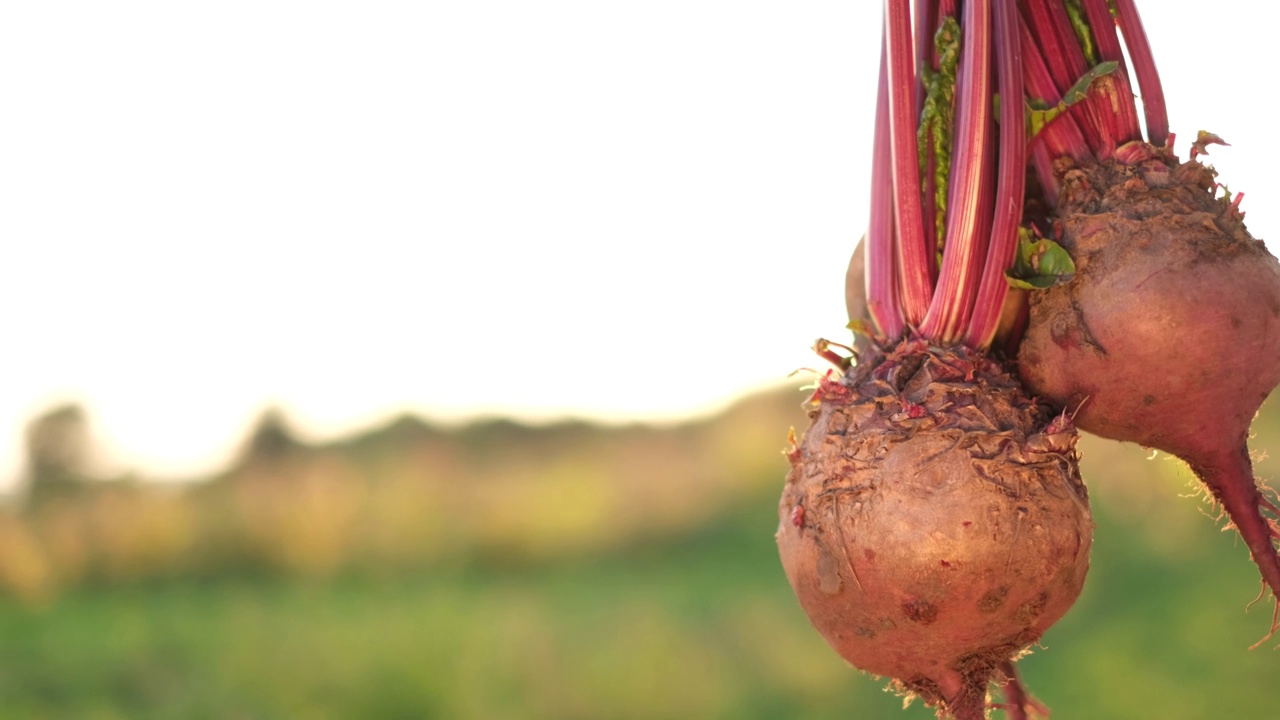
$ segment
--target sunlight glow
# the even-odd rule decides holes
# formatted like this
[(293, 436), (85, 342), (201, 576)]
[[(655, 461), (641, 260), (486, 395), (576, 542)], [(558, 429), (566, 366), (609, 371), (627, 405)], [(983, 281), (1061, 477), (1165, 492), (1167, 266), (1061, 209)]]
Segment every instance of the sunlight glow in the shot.
[[(0, 25), (0, 90), (10, 111), (0, 115), (0, 226), (6, 250), (0, 282), (7, 369), (0, 378), (0, 482), (20, 471), (23, 423), (57, 401), (86, 404), (109, 466), (165, 476), (205, 472), (226, 459), (262, 408), (279, 404), (309, 435), (326, 438), (405, 410), (454, 419), (495, 412), (533, 418), (669, 419), (704, 411), (816, 361), (807, 349), (817, 335), (844, 338), (843, 267), (865, 223), (879, 12), (874, 4), (825, 1), (797, 5), (699, 0), (615, 3), (581, 1), (347, 4), (243, 1), (198, 5), (133, 1), (119, 3), (21, 4)], [(1247, 20), (1248, 6), (1217, 5), (1210, 14), (1186, 2), (1143, 4), (1181, 151), (1201, 127), (1233, 142), (1210, 156), (1233, 191), (1243, 190), (1250, 227), (1259, 238), (1271, 234), (1275, 144), (1258, 96), (1258, 80), (1271, 66), (1265, 23)]]

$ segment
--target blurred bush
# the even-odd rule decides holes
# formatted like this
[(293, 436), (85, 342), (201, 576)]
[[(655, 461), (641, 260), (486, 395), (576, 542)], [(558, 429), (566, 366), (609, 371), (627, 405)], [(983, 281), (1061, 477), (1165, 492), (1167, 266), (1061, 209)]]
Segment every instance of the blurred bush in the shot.
[(379, 575), (473, 563), (512, 565), (548, 559), (596, 555), (648, 538), (697, 529), (749, 492), (774, 484), (786, 469), (780, 455), (787, 422), (802, 423), (801, 394), (789, 387), (744, 400), (714, 419), (663, 427), (633, 425), (607, 428), (580, 422), (532, 426), (495, 419), (455, 428), (440, 427), (410, 416), (332, 444), (310, 445), (298, 440), (281, 411), (271, 409), (260, 418), (231, 467), (213, 477), (156, 484), (136, 477), (94, 478), (87, 465), (92, 448), (85, 411), (75, 406), (58, 407), (31, 422), (27, 437), (28, 470), (22, 493), (0, 512), (0, 591), (38, 604), (71, 587), (151, 579), (263, 573), (323, 579), (346, 573)]
[[(61, 408), (32, 422), (28, 478), (0, 518), (0, 717), (222, 718), (441, 717), (465, 719), (726, 718), (741, 720), (933, 717), (918, 704), (904, 713), (900, 701), (846, 666), (808, 625), (781, 571), (773, 541), (787, 424), (803, 425), (802, 395), (786, 387), (748, 398), (714, 418), (667, 427), (605, 427), (569, 422), (535, 427), (495, 420), (449, 429), (407, 417), (340, 441), (318, 445), (301, 442), (280, 412), (265, 413), (232, 465), (215, 476), (178, 484), (94, 475), (91, 431), (81, 411)], [(1272, 717), (1279, 699), (1277, 654), (1243, 650), (1265, 631), (1271, 608), (1241, 611), (1258, 590), (1257, 572), (1182, 463), (1129, 446), (1083, 438), (1083, 467), (1098, 524), (1089, 581), (1079, 602), (1020, 666), (1031, 687), (1062, 717), (1199, 719)], [(1266, 408), (1255, 424), (1259, 449), (1280, 443), (1280, 413)], [(1260, 454), (1257, 474), (1272, 478), (1280, 467)]]

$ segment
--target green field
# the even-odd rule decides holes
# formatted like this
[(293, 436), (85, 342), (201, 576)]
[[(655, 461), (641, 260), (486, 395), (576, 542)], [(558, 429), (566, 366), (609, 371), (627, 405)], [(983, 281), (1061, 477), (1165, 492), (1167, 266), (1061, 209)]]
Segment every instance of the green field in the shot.
[[(768, 464), (719, 505), (700, 497), (695, 512), (681, 504), (680, 520), (603, 541), (560, 544), (555, 552), (521, 553), (510, 538), (448, 553), (404, 571), (352, 562), (320, 575), (245, 565), (223, 570), (175, 570), (127, 578), (90, 574), (36, 600), (0, 600), (0, 718), (446, 718), (450, 719), (725, 718), (931, 718), (931, 712), (881, 691), (885, 683), (848, 669), (809, 627), (781, 572), (772, 539), (780, 477), (772, 447)], [(1236, 538), (1204, 515), (1181, 466), (1165, 458), (1147, 460), (1142, 449), (1085, 441), (1085, 468), (1098, 524), (1091, 574), (1079, 604), (1020, 666), (1031, 689), (1059, 718), (1197, 720), (1208, 718), (1271, 718), (1280, 715), (1280, 637), (1247, 651), (1266, 632), (1272, 608), (1261, 602), (1246, 615), (1245, 604), (1259, 592), (1256, 572)]]
[[(39, 611), (12, 604), (0, 607), (0, 718), (775, 718), (932, 717), (920, 707), (902, 715), (899, 700), (843, 665), (806, 624), (778, 567), (772, 544), (773, 508), (765, 498), (697, 534), (583, 560), (512, 568), (454, 568), (401, 580), (348, 578), (322, 583), (256, 578), (158, 582), (71, 592)], [(1239, 549), (1183, 499), (1176, 507), (1198, 522), (1177, 528), (1177, 537), (1153, 542), (1101, 511), (1094, 565), (1084, 599), (1022, 666), (1029, 685), (1063, 718), (1271, 718), (1280, 696), (1280, 658), (1271, 648), (1245, 651), (1267, 626), (1268, 607), (1244, 615), (1243, 603), (1256, 589), (1252, 569)]]

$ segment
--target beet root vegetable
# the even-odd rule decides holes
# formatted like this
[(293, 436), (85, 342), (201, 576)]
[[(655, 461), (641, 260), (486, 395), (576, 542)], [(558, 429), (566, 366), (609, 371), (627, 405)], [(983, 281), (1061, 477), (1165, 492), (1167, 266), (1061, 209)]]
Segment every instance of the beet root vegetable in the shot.
[[(872, 196), (864, 249), (854, 255), (848, 279), (855, 283), (863, 267), (867, 284), (847, 286), (846, 300), (854, 327), (868, 336), (859, 344), (857, 365), (837, 379), (822, 378), (814, 395), (806, 437), (788, 452), (792, 463), (779, 505), (778, 547), (789, 582), (815, 627), (842, 657), (866, 672), (894, 678), (897, 688), (921, 697), (944, 717), (975, 720), (986, 717), (988, 689), (997, 681), (1010, 720), (1044, 711), (1018, 680), (1013, 662), (1071, 607), (1081, 590), (1088, 566), (1092, 521), (1078, 470), (1073, 423), (1027, 395), (1018, 380), (987, 353), (1002, 336), (1004, 313), (1022, 317), (1019, 295), (1011, 293), (1006, 275), (1018, 256), (1027, 162), (1024, 107), (995, 97), (1016, 97), (1024, 84), (1015, 0), (962, 4), (887, 0), (872, 158)], [(852, 364), (820, 340), (815, 351), (844, 370)]]
[(1276, 533), (1259, 509), (1275, 510), (1254, 481), (1246, 444), (1249, 426), (1262, 401), (1280, 381), (1280, 263), (1246, 231), (1239, 212), (1227, 197), (1216, 197), (1212, 171), (1193, 161), (1181, 164), (1145, 145), (1148, 156), (1127, 165), (1115, 160), (1060, 172), (1059, 239), (1074, 259), (1077, 273), (1071, 282), (1031, 296), (1030, 322), (1017, 357), (1021, 375), (1030, 390), (1078, 412), (1075, 423), (1088, 432), (1163, 450), (1186, 460), (1229, 514), (1271, 589), (1280, 595), (1280, 559), (1273, 545)]
[[(1021, 0), (1023, 48), (1028, 59), (1024, 81), (1029, 106), (1048, 110), (1031, 148), (1034, 167), (1054, 219), (1055, 235), (1074, 260), (1076, 273), (1069, 283), (1032, 295), (1027, 330), (1018, 353), (1018, 367), (1029, 390), (1080, 412), (1075, 419), (1081, 430), (1166, 451), (1185, 459), (1230, 516), (1277, 601), (1271, 632), (1280, 626), (1280, 557), (1275, 550), (1277, 509), (1254, 479), (1246, 442), (1249, 424), (1263, 400), (1280, 380), (1280, 264), (1245, 229), (1236, 197), (1219, 196), (1214, 172), (1194, 159), (1221, 138), (1203, 131), (1193, 145), (1190, 161), (1181, 164), (1173, 154), (1160, 79), (1133, 0), (1081, 0), (1072, 12), (1062, 0)], [(1147, 142), (1143, 141), (1117, 24), (1124, 39), (1144, 101)]]
[[(1077, 465), (1075, 432), (1069, 421), (1028, 398), (1015, 378), (986, 356), (962, 346), (943, 349), (917, 340), (904, 342), (885, 355), (873, 353), (841, 379), (820, 382), (808, 432), (790, 454), (792, 465), (779, 506), (778, 545), (788, 579), (814, 626), (843, 658), (868, 673), (895, 678), (898, 686), (959, 720), (985, 718), (987, 687), (994, 678), (1021, 692), (1010, 663), (1070, 609), (1083, 587), (1091, 544), (1092, 520)], [(1015, 697), (1019, 710), (1030, 701)]]

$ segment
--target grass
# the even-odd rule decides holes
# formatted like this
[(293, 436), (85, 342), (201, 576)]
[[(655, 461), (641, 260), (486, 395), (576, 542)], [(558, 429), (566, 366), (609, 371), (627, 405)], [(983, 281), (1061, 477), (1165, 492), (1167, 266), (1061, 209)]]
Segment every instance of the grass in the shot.
[[(630, 466), (637, 482), (662, 478), (661, 496), (628, 490), (629, 524), (654, 509), (669, 508), (679, 522), (652, 518), (642, 532), (591, 534), (600, 541), (562, 544), (556, 553), (529, 553), (514, 539), (477, 546), (408, 571), (353, 565), (332, 574), (283, 573), (276, 565), (252, 565), (204, 573), (91, 575), (44, 597), (0, 600), (0, 719), (134, 719), (415, 718), (549, 720), (702, 718), (827, 720), (854, 718), (924, 720), (934, 714), (882, 691), (884, 684), (847, 668), (809, 626), (781, 572), (772, 538), (781, 474), (767, 469), (780, 460), (771, 447), (757, 460), (735, 450), (727, 431), (720, 451), (752, 474), (731, 493), (718, 475), (688, 492), (680, 485), (731, 461), (712, 458), (693, 466), (687, 481), (654, 467)], [(1147, 460), (1143, 449), (1084, 440), (1084, 471), (1098, 524), (1089, 581), (1077, 606), (1020, 666), (1030, 688), (1062, 718), (1190, 720), (1273, 717), (1280, 702), (1280, 638), (1248, 652), (1269, 625), (1270, 606), (1243, 609), (1259, 588), (1255, 569), (1235, 536), (1201, 514), (1185, 467), (1166, 459)], [(510, 517), (563, 503), (562, 489), (621, 479), (594, 475), (567, 483), (509, 485), (542, 504), (503, 509)], [(1264, 419), (1257, 428), (1263, 438), (1280, 438), (1280, 422)], [(294, 492), (280, 492), (281, 508), (329, 506), (294, 504)], [(705, 426), (700, 446), (716, 446), (716, 427)], [(626, 450), (637, 462), (654, 458), (638, 444)], [(580, 469), (609, 463), (566, 463), (552, 452), (552, 463)], [(314, 519), (278, 515), (302, 530)], [(1258, 474), (1275, 476), (1275, 462), (1263, 460)], [(451, 512), (432, 517), (493, 519)], [(401, 544), (431, 534), (396, 535)], [(676, 447), (667, 455), (687, 463)], [(742, 427), (775, 427), (743, 420)]]
[[(155, 582), (71, 591), (39, 611), (14, 603), (0, 604), (0, 718), (715, 718), (929, 718), (932, 714), (917, 705), (908, 712), (876, 682), (845, 667), (808, 626), (780, 572), (772, 543), (773, 505), (762, 498), (691, 534), (572, 560), (498, 567), (485, 562), (394, 580), (355, 577), (311, 583), (267, 576)], [(1257, 587), (1244, 551), (1194, 512), (1193, 501), (1169, 497), (1151, 511), (1191, 513), (1184, 558), (1159, 549), (1161, 541), (1105, 509), (1112, 497), (1097, 491), (1099, 527), (1092, 574), (1084, 599), (1022, 666), (1030, 686), (1062, 717), (1200, 719), (1207, 717), (1269, 717), (1280, 696), (1272, 679), (1280, 668), (1280, 657), (1272, 649), (1244, 650), (1265, 628), (1270, 609), (1241, 610)]]
[(664, 547), (636, 547), (627, 556), (494, 571), (476, 566), (397, 581), (352, 578), (312, 584), (268, 578), (146, 584), (68, 593), (40, 612), (12, 604), (0, 606), (0, 633), (6, 640), (0, 664), (0, 718), (126, 718), (531, 718), (845, 717), (896, 702), (871, 686), (849, 693), (861, 681), (831, 656), (799, 612), (771, 553), (767, 524), (742, 543), (746, 523), (734, 523)]

